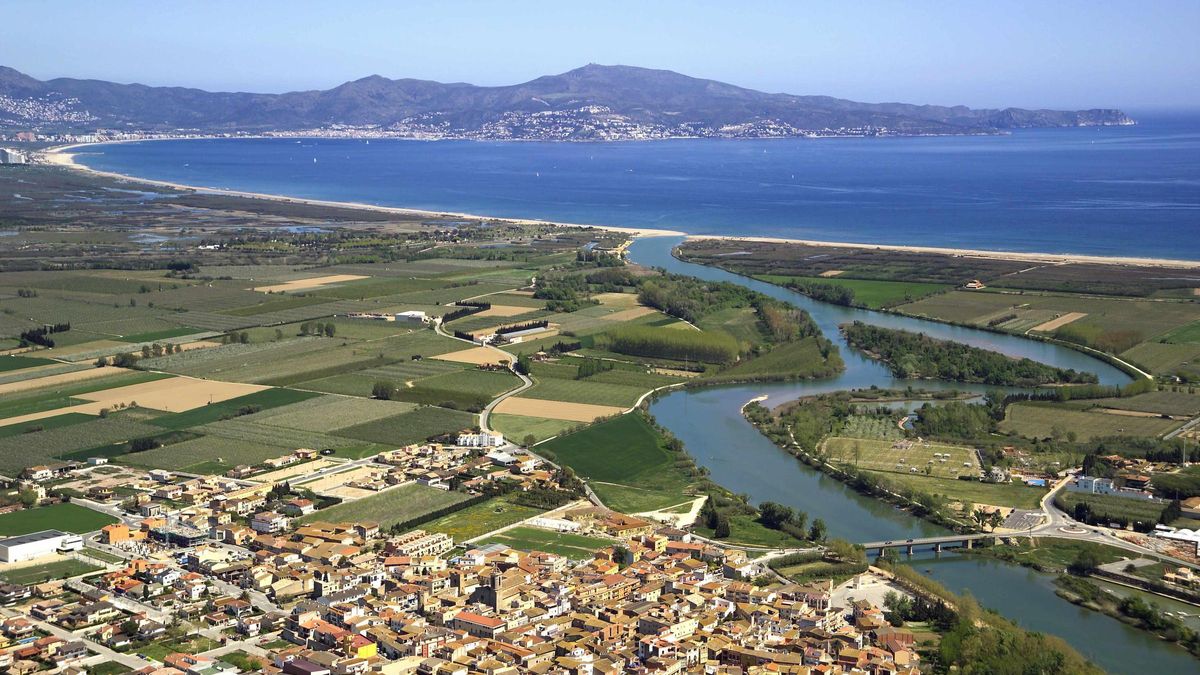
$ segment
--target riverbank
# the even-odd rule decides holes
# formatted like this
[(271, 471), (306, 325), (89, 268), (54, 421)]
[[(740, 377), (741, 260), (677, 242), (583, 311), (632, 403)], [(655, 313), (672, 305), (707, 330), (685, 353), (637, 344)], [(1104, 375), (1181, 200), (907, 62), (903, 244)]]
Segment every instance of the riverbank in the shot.
[[(97, 170), (75, 161), (73, 150), (113, 143), (145, 142), (141, 141), (110, 141), (101, 143), (82, 143), (50, 148), (40, 154), (48, 163), (91, 174), (170, 189), (328, 207), (332, 206), (409, 216), (444, 217), (475, 221), (504, 221), (522, 224), (554, 225), (568, 227), (590, 227), (628, 234), (638, 237), (683, 236), (693, 240), (708, 239), (734, 241), (801, 244), (829, 248), (850, 248), (864, 250), (880, 250), (913, 253), (929, 253), (997, 260), (1005, 260), (1049, 264), (1084, 263), (1146, 267), (1184, 267), (1200, 269), (1200, 261), (1173, 260), (1162, 258), (1127, 256), (1112, 256), (1043, 252), (1017, 252), (985, 249), (827, 241), (792, 238), (732, 235), (694, 234), (664, 228), (630, 227), (603, 224), (497, 217), (465, 212), (436, 211), (344, 201), (312, 199), (276, 194), (208, 187), (145, 178), (129, 174)], [(175, 139), (145, 139), (150, 140), (179, 140)]]

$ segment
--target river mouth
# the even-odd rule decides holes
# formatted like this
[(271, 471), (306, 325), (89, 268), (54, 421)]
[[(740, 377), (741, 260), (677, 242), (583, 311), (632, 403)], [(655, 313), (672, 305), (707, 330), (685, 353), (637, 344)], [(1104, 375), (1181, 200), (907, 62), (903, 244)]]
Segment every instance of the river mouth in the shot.
[[(847, 347), (836, 326), (854, 320), (916, 331), (1062, 367), (1096, 373), (1103, 384), (1125, 384), (1131, 379), (1113, 366), (1069, 348), (1001, 334), (817, 302), (789, 290), (716, 269), (681, 261), (670, 255), (679, 238), (638, 239), (629, 250), (631, 262), (715, 281), (729, 281), (792, 303), (809, 311), (824, 333), (837, 344), (846, 363), (846, 371), (828, 379), (690, 388), (668, 392), (650, 404), (650, 413), (679, 439), (697, 464), (708, 469), (711, 480), (735, 493), (748, 495), (751, 502), (776, 501), (826, 521), (831, 536), (857, 542), (918, 538), (946, 534), (946, 530), (886, 503), (861, 495), (846, 485), (810, 467), (775, 445), (744, 418), (740, 411), (749, 400), (765, 396), (764, 405), (773, 406), (805, 396), (874, 386), (891, 389), (954, 389), (982, 394), (993, 387), (927, 380), (911, 381), (894, 378), (885, 367)], [(1029, 629), (1058, 635), (1103, 669), (1113, 673), (1195, 672), (1196, 662), (1186, 651), (1101, 614), (1073, 605), (1054, 594), (1053, 576), (991, 559), (954, 553), (923, 552), (907, 559), (915, 568), (958, 593), (970, 593), (982, 603)]]

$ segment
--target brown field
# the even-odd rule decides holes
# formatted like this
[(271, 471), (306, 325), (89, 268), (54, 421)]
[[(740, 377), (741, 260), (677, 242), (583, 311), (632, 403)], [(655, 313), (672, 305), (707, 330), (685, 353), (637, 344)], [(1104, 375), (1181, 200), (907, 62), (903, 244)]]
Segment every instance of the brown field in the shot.
[(140, 407), (171, 412), (187, 411), (213, 403), (243, 396), (270, 388), (264, 385), (247, 384), (201, 379), (181, 376), (77, 395), (76, 397), (94, 402), (65, 409), (64, 412), (98, 413), (101, 408), (136, 402)]
[(834, 269), (832, 270), (828, 270), (821, 272), (818, 276), (827, 278), (839, 276), (845, 272), (842, 270), (838, 270)]
[(4, 395), (28, 390), (74, 383), (118, 374), (132, 372), (126, 369), (111, 367), (104, 368), (93, 368), (28, 380), (18, 381), (0, 384), (0, 395)]
[(493, 305), (488, 309), (473, 315), (473, 317), (509, 317), (536, 311), (536, 308), (507, 305)]
[(591, 422), (599, 418), (622, 413), (622, 408), (611, 406), (511, 397), (501, 402), (494, 410), (496, 413), (572, 421)]
[(69, 360), (71, 356), (77, 354), (91, 352), (104, 349), (126, 346), (130, 346), (131, 343), (121, 341), (109, 340), (96, 340), (62, 347), (55, 347), (53, 351), (56, 358), (63, 358)]
[(594, 295), (593, 299), (599, 301), (601, 305), (616, 307), (621, 307), (632, 308), (638, 305), (636, 294), (624, 293), (617, 293), (602, 293)]
[(502, 359), (512, 360), (511, 356), (498, 354), (494, 349), (487, 347), (475, 347), (439, 355), (430, 358), (477, 365), (488, 363), (497, 363)]
[(284, 283), (258, 287), (252, 290), (266, 293), (271, 292), (288, 292), (309, 290), (333, 284), (369, 278), (363, 275), (339, 274), (296, 280)]
[(250, 477), (249, 480), (266, 483), (275, 483), (300, 475), (321, 470), (337, 463), (323, 458), (283, 468), (270, 472)]
[(700, 373), (690, 371), (665, 368), (652, 368), (653, 372), (663, 375), (678, 377), (691, 378), (698, 377)]
[(358, 488), (346, 487), (346, 483), (370, 477), (372, 474), (383, 473), (384, 467), (367, 465), (347, 471), (331, 474), (311, 482), (300, 484), (305, 488), (321, 494), (339, 497), (343, 499), (355, 499), (364, 497), (376, 493)]
[(654, 308), (640, 306), (620, 311), (601, 317), (607, 320), (619, 322), (628, 321), (657, 312)]
[(514, 291), (505, 291), (512, 295), (518, 295), (530, 297), (534, 296), (534, 292), (532, 291), (512, 290)]
[(1065, 325), (1082, 318), (1086, 317), (1088, 313), (1076, 312), (1070, 312), (1063, 315), (1035, 326), (1031, 330), (1035, 331), (1046, 332), (1052, 331)]

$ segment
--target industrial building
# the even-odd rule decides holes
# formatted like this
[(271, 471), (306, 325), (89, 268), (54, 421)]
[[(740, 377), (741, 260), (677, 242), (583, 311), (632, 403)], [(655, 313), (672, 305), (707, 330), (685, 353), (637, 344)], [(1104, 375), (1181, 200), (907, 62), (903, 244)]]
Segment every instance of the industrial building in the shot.
[(28, 161), (24, 154), (15, 150), (4, 148), (0, 148), (0, 164), (26, 164)]
[(83, 549), (83, 541), (81, 536), (56, 530), (46, 530), (38, 532), (15, 536), (0, 540), (0, 562), (9, 563), (27, 561), (62, 551), (71, 551)]

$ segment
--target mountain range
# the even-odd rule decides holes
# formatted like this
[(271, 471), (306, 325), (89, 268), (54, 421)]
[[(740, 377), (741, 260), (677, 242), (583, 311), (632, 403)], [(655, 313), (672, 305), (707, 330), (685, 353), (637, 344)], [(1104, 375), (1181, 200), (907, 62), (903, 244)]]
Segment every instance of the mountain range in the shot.
[(107, 130), (152, 132), (245, 133), (318, 131), (437, 138), (573, 140), (610, 140), (681, 137), (752, 137), (988, 134), (1019, 128), (1134, 124), (1122, 111), (1113, 109), (1080, 110), (974, 109), (968, 107), (857, 102), (830, 97), (767, 93), (663, 70), (591, 64), (559, 75), (544, 76), (522, 84), (490, 87), (412, 79), (389, 79), (374, 74), (330, 89), (270, 94), (223, 92), (66, 78), (42, 81), (0, 65), (0, 128), (57, 131)]

